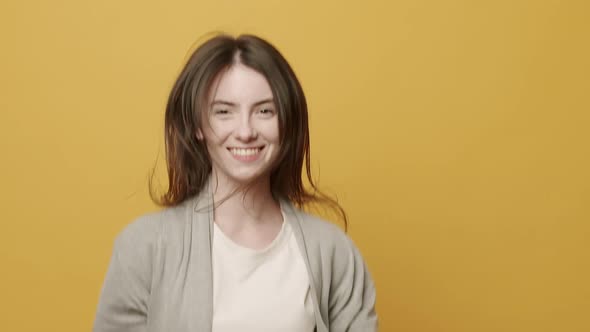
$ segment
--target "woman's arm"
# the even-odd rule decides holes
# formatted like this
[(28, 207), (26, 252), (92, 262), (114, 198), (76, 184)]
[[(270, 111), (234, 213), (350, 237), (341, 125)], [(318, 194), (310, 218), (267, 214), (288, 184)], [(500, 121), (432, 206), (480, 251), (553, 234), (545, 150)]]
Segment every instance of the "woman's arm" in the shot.
[(146, 231), (146, 223), (140, 220), (131, 224), (116, 238), (112, 256), (106, 275), (101, 292), (93, 328), (93, 332), (146, 332), (146, 328), (149, 296), (151, 286), (151, 269), (154, 246), (150, 240), (154, 238)]
[(330, 288), (330, 301), (329, 308), (330, 330), (336, 332), (353, 331), (372, 332), (378, 330), (378, 321), (375, 309), (376, 293), (373, 281), (366, 265), (359, 251), (347, 236), (348, 247), (335, 253), (332, 275), (332, 282)]

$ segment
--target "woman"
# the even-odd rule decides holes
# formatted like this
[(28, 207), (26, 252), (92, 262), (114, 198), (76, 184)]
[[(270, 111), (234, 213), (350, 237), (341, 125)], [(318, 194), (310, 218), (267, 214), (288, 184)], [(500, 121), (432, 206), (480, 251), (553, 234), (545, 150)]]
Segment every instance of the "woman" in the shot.
[(169, 184), (168, 191), (157, 201), (168, 208), (162, 211), (141, 217), (126, 227), (115, 240), (114, 251), (102, 290), (94, 325), (94, 332), (114, 331), (376, 331), (375, 292), (372, 280), (357, 248), (340, 228), (300, 210), (307, 204), (317, 202), (337, 203), (304, 189), (301, 175), (304, 163), (309, 181), (315, 189), (310, 176), (307, 108), (304, 94), (294, 73), (282, 55), (269, 43), (253, 35), (243, 35), (236, 38), (220, 35), (206, 41), (193, 53), (172, 89), (166, 111), (165, 129)]

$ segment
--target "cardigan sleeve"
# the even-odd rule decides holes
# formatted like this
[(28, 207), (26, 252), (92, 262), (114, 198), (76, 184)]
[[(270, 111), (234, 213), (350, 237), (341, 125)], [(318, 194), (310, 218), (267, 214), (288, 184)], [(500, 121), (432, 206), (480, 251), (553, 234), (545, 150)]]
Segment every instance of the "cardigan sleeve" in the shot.
[(93, 328), (93, 332), (145, 332), (147, 328), (148, 303), (150, 291), (153, 252), (154, 246), (150, 240), (153, 236), (146, 231), (145, 223), (140, 220), (127, 226), (116, 238), (112, 255), (102, 287)]
[(332, 281), (330, 287), (329, 316), (329, 330), (332, 332), (350, 332), (354, 331), (371, 332), (378, 330), (378, 320), (375, 308), (376, 294), (375, 287), (367, 266), (357, 248), (350, 239), (346, 235), (346, 245), (337, 248), (334, 254), (332, 272)]

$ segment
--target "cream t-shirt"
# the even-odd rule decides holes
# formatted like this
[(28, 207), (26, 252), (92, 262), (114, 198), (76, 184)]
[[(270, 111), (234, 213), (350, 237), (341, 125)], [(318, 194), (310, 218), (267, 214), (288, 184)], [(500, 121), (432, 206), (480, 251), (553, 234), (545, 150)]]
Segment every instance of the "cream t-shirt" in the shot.
[(315, 325), (315, 321), (307, 271), (290, 224), (284, 219), (281, 230), (274, 240), (264, 249), (256, 250), (239, 245), (226, 236), (214, 222), (212, 259), (213, 269), (213, 332), (255, 332), (273, 331), (288, 332), (313, 332)]

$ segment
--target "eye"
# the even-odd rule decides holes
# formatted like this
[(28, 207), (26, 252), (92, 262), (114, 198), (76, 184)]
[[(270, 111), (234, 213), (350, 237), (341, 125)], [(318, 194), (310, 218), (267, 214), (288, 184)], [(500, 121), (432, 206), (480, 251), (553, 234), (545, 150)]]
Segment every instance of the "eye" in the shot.
[(225, 116), (229, 114), (231, 112), (227, 109), (215, 109), (211, 112), (215, 115), (220, 116)]
[(259, 111), (259, 113), (265, 116), (269, 116), (274, 114), (274, 110), (272, 108), (268, 108), (269, 107), (265, 108), (261, 108)]

